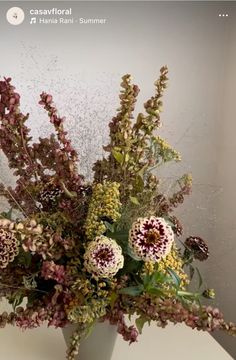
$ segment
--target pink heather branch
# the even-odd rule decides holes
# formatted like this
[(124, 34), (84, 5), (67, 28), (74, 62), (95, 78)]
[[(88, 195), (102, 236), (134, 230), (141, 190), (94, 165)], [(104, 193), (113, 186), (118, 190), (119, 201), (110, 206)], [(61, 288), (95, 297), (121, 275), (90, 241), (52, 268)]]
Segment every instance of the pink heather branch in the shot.
[(38, 164), (33, 161), (32, 156), (32, 148), (29, 144), (32, 138), (28, 135), (30, 131), (25, 125), (25, 123), (29, 116), (29, 114), (25, 115), (20, 112), (20, 95), (14, 91), (16, 89), (10, 84), (11, 80), (10, 78), (5, 78), (4, 81), (0, 81), (0, 147), (8, 158), (10, 168), (16, 168), (15, 175), (25, 176), (29, 177), (34, 172), (36, 177)]
[[(62, 190), (72, 192), (77, 190), (81, 183), (81, 176), (78, 174), (76, 165), (78, 158), (77, 152), (72, 148), (70, 140), (66, 137), (67, 133), (63, 127), (64, 118), (60, 118), (57, 114), (57, 110), (52, 101), (52, 96), (45, 93), (41, 93), (41, 99), (40, 103), (48, 113), (49, 117), (55, 128), (57, 135), (57, 141), (53, 133), (49, 138), (39, 139), (39, 143), (34, 143), (30, 145), (32, 139), (29, 135), (30, 129), (24, 125), (29, 115), (25, 115), (20, 112), (20, 95), (14, 91), (15, 89), (11, 84), (11, 78), (5, 78), (0, 83), (0, 147), (8, 158), (9, 167), (17, 170), (13, 174), (20, 177), (17, 179), (15, 189), (10, 188), (6, 189), (2, 184), (0, 190), (1, 194), (7, 198), (11, 206), (18, 209), (27, 216), (38, 211), (37, 200), (31, 190), (43, 183), (47, 183), (53, 177), (57, 185), (61, 184)], [(52, 175), (47, 175), (49, 170)]]
[(44, 92), (40, 96), (41, 100), (39, 102), (48, 113), (49, 119), (50, 117), (50, 122), (54, 125), (57, 135), (58, 140), (61, 145), (61, 152), (60, 154), (62, 161), (66, 161), (68, 164), (68, 169), (73, 177), (76, 172), (77, 168), (76, 163), (78, 160), (78, 156), (77, 152), (72, 148), (71, 141), (66, 138), (67, 133), (64, 129), (63, 123), (65, 119), (58, 116), (58, 112), (53, 102), (52, 96)]
[(130, 344), (137, 341), (138, 336), (138, 332), (136, 328), (132, 325), (131, 326), (127, 326), (125, 322), (125, 314), (118, 304), (116, 304), (116, 305), (112, 310), (110, 313), (109, 312), (105, 318), (106, 319), (108, 319), (111, 325), (117, 325), (117, 332), (122, 335), (122, 336), (124, 340), (129, 342)]
[(15, 89), (11, 84), (11, 78), (4, 78), (4, 80), (0, 82), (0, 147), (8, 159), (9, 167), (16, 169), (14, 175), (19, 176), (15, 191), (11, 188), (5, 189), (4, 185), (1, 185), (1, 191), (8, 200), (11, 205), (19, 210), (23, 213), (29, 213), (35, 211), (35, 203), (27, 191), (27, 186), (34, 181), (37, 181), (39, 175), (42, 170), (40, 164), (35, 161), (33, 149), (30, 145), (31, 138), (29, 135), (30, 129), (25, 126), (25, 122), (27, 121), (29, 114), (25, 115), (20, 112), (20, 95), (14, 91)]
[(168, 325), (168, 322), (177, 323), (183, 323), (193, 329), (201, 330), (205, 331), (210, 332), (217, 330), (224, 330), (232, 335), (236, 336), (236, 329), (235, 324), (231, 323), (226, 323), (221, 312), (220, 312), (218, 308), (214, 308), (210, 306), (200, 306), (196, 304), (192, 304), (188, 307), (184, 306), (181, 302), (173, 298), (168, 299), (164, 299), (158, 298), (153, 301), (149, 298), (143, 297), (140, 302), (136, 304), (137, 308), (136, 312), (145, 318), (146, 317), (156, 322), (158, 326), (164, 327)]

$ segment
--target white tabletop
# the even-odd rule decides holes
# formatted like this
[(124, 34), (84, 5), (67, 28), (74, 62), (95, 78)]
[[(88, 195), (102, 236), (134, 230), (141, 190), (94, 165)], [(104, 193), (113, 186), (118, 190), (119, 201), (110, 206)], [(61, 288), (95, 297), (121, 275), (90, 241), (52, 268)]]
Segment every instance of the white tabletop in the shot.
[[(232, 360), (231, 356), (227, 354), (224, 350), (209, 334), (192, 330), (183, 325), (173, 326), (171, 325), (165, 329), (157, 328), (154, 324), (151, 327), (145, 326), (143, 333), (140, 337), (139, 342), (130, 346), (118, 336), (112, 358), (112, 360), (139, 360), (143, 359), (188, 360), (210, 359), (219, 360)], [(17, 328), (8, 326), (4, 329), (0, 329), (1, 333), (0, 340), (0, 360), (65, 360), (65, 356), (66, 348), (61, 330), (56, 330), (52, 328), (42, 327), (38, 329), (23, 332)]]

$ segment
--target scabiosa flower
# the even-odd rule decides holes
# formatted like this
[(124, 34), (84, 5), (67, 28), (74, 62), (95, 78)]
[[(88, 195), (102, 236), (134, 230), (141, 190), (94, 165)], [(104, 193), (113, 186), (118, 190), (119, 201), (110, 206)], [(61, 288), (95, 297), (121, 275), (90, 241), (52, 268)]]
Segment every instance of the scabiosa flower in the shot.
[(209, 252), (208, 247), (204, 240), (202, 238), (194, 236), (190, 236), (192, 237), (188, 237), (185, 241), (185, 244), (187, 248), (186, 250), (188, 251), (189, 249), (193, 254), (194, 258), (201, 261), (207, 260), (209, 256)]
[(50, 182), (50, 183), (43, 187), (43, 188), (39, 194), (39, 201), (42, 205), (44, 211), (45, 209), (45, 211), (56, 206), (60, 197), (63, 192), (60, 187)]
[(104, 236), (99, 236), (89, 243), (84, 256), (85, 262), (85, 266), (86, 270), (94, 275), (99, 278), (110, 278), (114, 276), (118, 271), (118, 270), (122, 268), (124, 263), (124, 258), (122, 254), (122, 250), (120, 246), (114, 240)]
[(166, 256), (171, 250), (172, 244), (174, 240), (174, 234), (170, 226), (166, 222), (163, 218), (153, 216), (149, 218), (140, 218), (135, 222), (133, 224), (129, 234), (129, 244), (133, 252), (141, 259), (145, 261), (151, 261), (158, 262), (162, 258)]

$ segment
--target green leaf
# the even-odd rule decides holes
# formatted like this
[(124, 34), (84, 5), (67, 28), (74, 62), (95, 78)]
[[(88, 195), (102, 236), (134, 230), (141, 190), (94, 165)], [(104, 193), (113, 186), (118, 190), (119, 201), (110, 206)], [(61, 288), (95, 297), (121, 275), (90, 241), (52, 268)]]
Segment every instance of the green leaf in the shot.
[(9, 219), (7, 220), (12, 220), (12, 214), (13, 208), (9, 208), (11, 209), (7, 212), (3, 212), (0, 214), (0, 218)]
[(141, 193), (143, 191), (144, 187), (144, 182), (142, 176), (138, 175), (135, 180), (135, 189), (137, 193)]
[(153, 276), (156, 283), (162, 284), (168, 282), (169, 282), (173, 279), (169, 278), (171, 277), (165, 274), (160, 271), (158, 271), (154, 273)]
[(195, 272), (195, 268), (190, 264), (189, 266), (190, 274), (190, 280), (192, 280)]
[(125, 264), (122, 270), (121, 269), (122, 273), (128, 274), (126, 273), (131, 273), (136, 274), (140, 269), (141, 271), (142, 265), (143, 267), (143, 263), (142, 261), (138, 261), (131, 259), (130, 260), (130, 261), (125, 262)]
[(137, 205), (141, 205), (140, 204), (138, 200), (137, 197), (130, 196), (130, 200), (133, 204)]
[(160, 289), (161, 288), (155, 287), (148, 287), (146, 290), (146, 292), (152, 295), (155, 295), (160, 297), (165, 295), (165, 292)]
[(31, 275), (27, 275), (23, 276), (23, 283), (26, 289), (35, 289), (37, 287), (37, 283), (35, 279), (35, 277), (38, 275), (36, 274), (29, 274)]
[(128, 231), (116, 231), (113, 233), (109, 235), (112, 237), (112, 238), (117, 240), (123, 243), (123, 242), (127, 243), (128, 239)]
[(124, 155), (121, 153), (117, 151), (113, 150), (112, 149), (112, 154), (116, 161), (120, 164), (122, 164), (124, 159)]
[(9, 304), (11, 304), (13, 308), (14, 312), (15, 311), (17, 306), (18, 306), (22, 303), (24, 298), (24, 294), (20, 291), (12, 295), (12, 298), (9, 299)]
[(135, 255), (137, 254), (134, 254), (133, 250), (127, 245), (126, 251), (129, 256), (133, 259), (137, 261), (141, 261), (141, 259), (137, 256)]
[(129, 160), (129, 154), (127, 152), (125, 155), (125, 162), (126, 164)]
[(166, 224), (170, 225), (173, 229), (174, 225), (173, 221), (170, 220), (172, 219), (168, 216), (163, 216), (164, 220), (168, 223)]
[(63, 188), (63, 190), (67, 197), (68, 196), (70, 198), (75, 198), (77, 195), (77, 193), (73, 191), (69, 191), (63, 181), (61, 180), (60, 182)]
[(89, 337), (93, 330), (95, 325), (95, 322), (93, 322), (87, 327), (85, 335), (83, 338), (85, 340)]
[(144, 276), (143, 280), (144, 288), (146, 289), (149, 285), (151, 282), (152, 284), (153, 274), (152, 275), (148, 274), (145, 276)]
[(144, 174), (148, 167), (148, 164), (145, 164), (138, 172), (137, 174), (142, 178), (143, 178)]
[(115, 304), (115, 302), (118, 296), (116, 292), (112, 292), (110, 298), (110, 303), (112, 310)]
[[(29, 292), (29, 294), (27, 296), (27, 305), (31, 306), (32, 305), (36, 302), (34, 301), (39, 298), (39, 293), (35, 291), (31, 291), (33, 292)], [(40, 295), (41, 297), (41, 294)]]
[(114, 233), (115, 230), (114, 225), (115, 224), (110, 224), (109, 222), (105, 221), (103, 221), (104, 224), (108, 230), (112, 233)]
[(144, 325), (148, 320), (144, 317), (141, 316), (135, 320), (136, 326), (140, 334), (142, 334), (143, 327)]
[(177, 293), (178, 296), (187, 298), (196, 300), (200, 298), (198, 297), (202, 294), (197, 293), (194, 293), (186, 291), (179, 290)]
[(149, 289), (155, 287), (155, 285), (161, 285), (164, 283), (170, 282), (170, 277), (166, 275), (159, 271), (157, 271), (151, 274), (147, 274), (143, 279), (143, 283), (144, 283), (145, 290), (149, 291)]
[(172, 269), (168, 267), (167, 270), (170, 275), (171, 275), (172, 279), (173, 280), (175, 285), (178, 287), (179, 287), (181, 283), (181, 279), (180, 278), (173, 269)]
[(133, 296), (137, 296), (141, 294), (142, 293), (144, 289), (142, 285), (138, 285), (140, 286), (133, 286), (125, 288), (119, 290), (119, 293), (122, 294)]
[(197, 273), (199, 282), (198, 285), (199, 289), (202, 285), (203, 283), (203, 281), (202, 277), (198, 268), (197, 267), (195, 268)]
[(121, 246), (124, 253), (127, 253), (128, 239), (128, 232), (126, 231), (116, 231), (112, 232), (108, 231), (110, 232), (105, 235), (115, 240)]
[(191, 297), (193, 296), (193, 293), (185, 291), (179, 290), (177, 294), (180, 296)]
[(25, 267), (25, 268), (29, 268), (30, 264), (31, 264), (32, 256), (30, 252), (26, 252), (22, 249), (20, 249), (20, 252), (18, 256), (15, 261), (17, 261), (18, 265), (21, 265)]

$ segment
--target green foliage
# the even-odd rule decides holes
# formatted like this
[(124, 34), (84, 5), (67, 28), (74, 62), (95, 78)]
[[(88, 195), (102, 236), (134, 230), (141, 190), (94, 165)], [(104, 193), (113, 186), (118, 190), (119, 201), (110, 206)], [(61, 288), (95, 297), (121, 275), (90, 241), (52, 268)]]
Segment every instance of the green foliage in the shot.
[(119, 230), (114, 224), (110, 225), (112, 224), (107, 225), (109, 224), (104, 223), (108, 230), (106, 233), (106, 236), (113, 239), (117, 241), (117, 242), (122, 248), (125, 254), (126, 252), (127, 254), (128, 242), (128, 237), (129, 235), (127, 230)]
[(112, 233), (116, 232), (115, 231), (115, 225), (110, 223), (107, 221), (103, 221), (104, 225), (105, 225), (107, 230)]
[(143, 328), (145, 324), (145, 323), (149, 322), (150, 323), (149, 319), (145, 317), (141, 316), (135, 320), (135, 323), (138, 330), (141, 335), (142, 333)]
[(181, 284), (181, 280), (179, 276), (178, 276), (174, 270), (168, 267), (167, 270), (168, 273), (170, 274), (173, 281), (174, 286), (175, 285), (177, 289), (179, 289)]
[(125, 263), (123, 269), (121, 271), (122, 274), (136, 274), (140, 272), (142, 270), (143, 266), (143, 261), (138, 261), (133, 259), (129, 257), (125, 257)]
[(0, 218), (11, 220), (12, 220), (12, 216), (13, 208), (10, 208), (9, 211), (0, 213)]
[(121, 165), (123, 163), (124, 159), (124, 155), (121, 153), (117, 151), (113, 150), (112, 153), (113, 156), (117, 162)]
[(189, 264), (188, 265), (188, 266), (190, 274), (190, 280), (192, 280), (193, 279), (195, 274), (197, 275), (198, 283), (198, 288), (200, 289), (203, 283), (203, 279), (199, 269), (195, 266), (194, 267), (191, 263)]
[(25, 294), (22, 290), (17, 290), (19, 291), (16, 291), (13, 295), (9, 297), (8, 301), (11, 306), (12, 304), (13, 310), (14, 312), (18, 306), (22, 304), (23, 300), (24, 300)]
[(196, 268), (196, 272), (198, 276), (198, 288), (200, 288), (202, 286), (203, 282), (203, 280), (200, 272), (198, 268), (196, 266), (195, 270)]
[(35, 217), (36, 221), (40, 223), (42, 226), (51, 228), (51, 229), (56, 231), (58, 232), (62, 231), (66, 228), (67, 228), (71, 227), (72, 223), (72, 222), (64, 212), (60, 211), (56, 211), (52, 213), (44, 212), (39, 212)]
[(137, 286), (132, 286), (125, 288), (122, 289), (118, 291), (120, 295), (121, 294), (133, 296), (138, 296), (144, 292), (144, 290), (145, 290), (143, 285), (141, 284)]
[(19, 253), (19, 254), (16, 260), (18, 265), (21, 266), (22, 266), (27, 269), (28, 267), (29, 269), (31, 265), (32, 257), (33, 255), (29, 252), (24, 251), (21, 247)]
[(27, 275), (23, 276), (23, 284), (25, 287), (25, 288), (29, 290), (37, 288), (37, 283), (35, 277), (36, 279), (37, 274), (29, 274), (31, 275)]
[(137, 197), (131, 196), (130, 195), (130, 200), (133, 204), (137, 205), (141, 205), (140, 204), (138, 200)]

